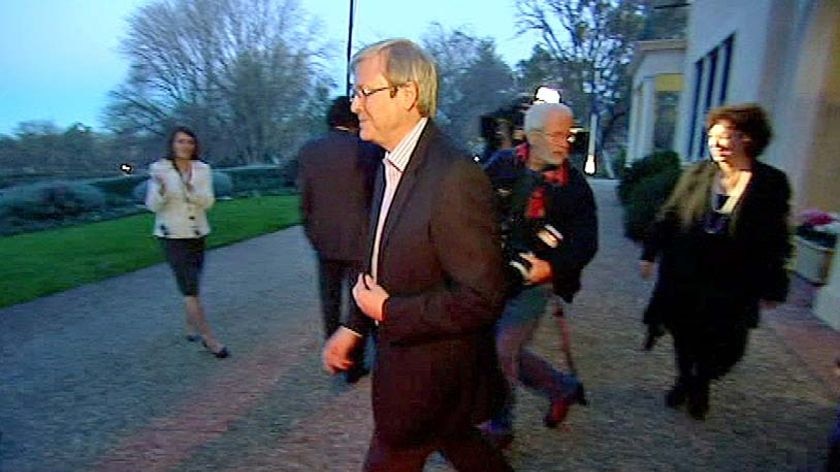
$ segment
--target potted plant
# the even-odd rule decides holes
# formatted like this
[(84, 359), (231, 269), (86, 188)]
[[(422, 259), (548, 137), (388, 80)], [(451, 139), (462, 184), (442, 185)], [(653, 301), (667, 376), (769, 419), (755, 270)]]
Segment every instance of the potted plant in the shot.
[(795, 232), (794, 242), (796, 253), (794, 267), (794, 272), (810, 282), (821, 285), (825, 283), (830, 269), (830, 265), (840, 230), (840, 217), (836, 214), (811, 209), (803, 211), (799, 216)]

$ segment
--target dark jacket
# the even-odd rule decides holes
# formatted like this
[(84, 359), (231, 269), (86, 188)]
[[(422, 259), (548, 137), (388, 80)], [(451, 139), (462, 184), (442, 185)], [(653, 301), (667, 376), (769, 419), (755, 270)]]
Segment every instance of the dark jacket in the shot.
[[(390, 445), (418, 444), (449, 433), (460, 432), (489, 418), (503, 397), (504, 380), (495, 357), (493, 327), (502, 310), (504, 284), (498, 232), (493, 217), (493, 195), (488, 179), (471, 159), (454, 148), (430, 120), (423, 131), (397, 189), (382, 231), (378, 261), (378, 282), (390, 294), (383, 308), (384, 321), (378, 327), (377, 361), (374, 368), (372, 384), (372, 404), (377, 436)], [(377, 175), (371, 218), (369, 254), (384, 190), (384, 174), (381, 168)], [(355, 315), (347, 325), (356, 332), (365, 332), (371, 327), (369, 318)]]
[[(569, 302), (581, 287), (580, 279), (582, 270), (594, 257), (598, 248), (598, 234), (596, 206), (592, 190), (582, 173), (567, 162), (568, 182), (564, 185), (545, 183), (545, 221), (561, 232), (563, 238), (562, 243), (554, 249), (536, 255), (550, 262), (552, 272), (554, 292)], [(523, 212), (521, 206), (504, 200), (516, 199), (516, 189), (528, 171), (523, 159), (518, 156), (516, 149), (506, 149), (495, 154), (484, 168), (490, 178), (497, 195), (497, 210), (502, 213), (499, 218), (508, 218), (507, 212)], [(516, 215), (515, 220), (522, 221), (521, 215)], [(526, 193), (530, 194), (530, 189), (525, 189)]]
[[(790, 189), (785, 173), (758, 161), (753, 166), (752, 177), (732, 215), (731, 227), (719, 235), (709, 234), (702, 221), (696, 221), (688, 229), (681, 226), (677, 210), (666, 205), (653, 225), (645, 241), (642, 259), (649, 261), (659, 260), (659, 274), (652, 298), (645, 315), (645, 323), (664, 323), (668, 325), (694, 317), (714, 322), (734, 322), (754, 327), (758, 324), (758, 300), (785, 301), (788, 287), (788, 275), (784, 267), (791, 251), (788, 223)], [(706, 161), (692, 166), (683, 173), (675, 189), (682, 202), (691, 195), (698, 195), (707, 202), (706, 212), (711, 211), (711, 195), (717, 167), (714, 163)]]
[(299, 168), (298, 183), (301, 193), (301, 215), (305, 234), (320, 257), (327, 259), (361, 262), (364, 256), (367, 242), (366, 238), (373, 178), (376, 167), (381, 161), (382, 153), (381, 149), (363, 141), (350, 132), (331, 130), (329, 133), (302, 146), (298, 155)]

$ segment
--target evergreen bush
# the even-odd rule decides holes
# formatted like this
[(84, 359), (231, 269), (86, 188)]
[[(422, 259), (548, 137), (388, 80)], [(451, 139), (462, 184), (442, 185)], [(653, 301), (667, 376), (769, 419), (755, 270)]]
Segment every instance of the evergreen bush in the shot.
[(42, 182), (35, 184), (13, 187), (5, 190), (0, 200), (0, 215), (17, 219), (28, 220), (59, 220), (101, 210), (105, 205), (105, 197), (102, 191), (93, 186), (83, 183), (57, 180)]
[(655, 175), (670, 169), (680, 169), (681, 165), (681, 161), (678, 154), (673, 151), (658, 151), (632, 163), (622, 174), (620, 182), (617, 189), (619, 199), (623, 205), (626, 205), (634, 187), (641, 181), (650, 176)]
[(624, 235), (634, 241), (642, 241), (649, 226), (653, 221), (659, 209), (668, 197), (676, 184), (682, 171), (679, 155), (672, 151), (661, 151), (649, 155), (633, 163), (623, 171), (617, 190), (618, 196), (624, 208)]

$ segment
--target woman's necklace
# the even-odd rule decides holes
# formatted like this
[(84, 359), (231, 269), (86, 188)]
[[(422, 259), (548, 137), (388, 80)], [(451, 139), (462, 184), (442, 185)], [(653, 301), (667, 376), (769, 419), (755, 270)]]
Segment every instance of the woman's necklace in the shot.
[[(719, 192), (715, 192), (729, 197), (717, 212), (730, 215), (739, 201), (751, 178), (752, 174), (750, 170), (739, 170), (727, 175), (721, 175), (717, 180), (717, 184)], [(713, 203), (712, 208), (719, 207)], [(713, 200), (716, 196), (712, 195)]]

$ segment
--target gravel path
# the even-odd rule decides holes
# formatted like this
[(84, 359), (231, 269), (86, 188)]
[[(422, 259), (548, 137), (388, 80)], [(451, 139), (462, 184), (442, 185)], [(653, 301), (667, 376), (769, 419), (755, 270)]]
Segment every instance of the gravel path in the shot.
[[(0, 311), (0, 471), (359, 471), (371, 430), (368, 378), (351, 388), (321, 372), (319, 362), (320, 330), (313, 254), (298, 227), (209, 252), (203, 288), (211, 322), (234, 356), (222, 361), (181, 338), (182, 320), (179, 301), (167, 267), (160, 265)], [(571, 320), (575, 356), (590, 399), (589, 408), (574, 407), (564, 427), (549, 431), (540, 424), (547, 402), (527, 392), (520, 393), (516, 425), (517, 437), (508, 456), (519, 471), (779, 471), (820, 470), (840, 388), (829, 363), (840, 351), (840, 336), (808, 314), (808, 288), (798, 283), (789, 304), (765, 316), (763, 326), (753, 332), (745, 359), (728, 377), (713, 386), (711, 411), (706, 422), (694, 422), (683, 412), (663, 408), (661, 396), (672, 380), (673, 361), (668, 337), (649, 353), (639, 351), (643, 331), (639, 320), (652, 284), (636, 277), (638, 249), (621, 235), (621, 216), (612, 181), (593, 181), (601, 220), (601, 250), (587, 271)], [(546, 317), (533, 348), (553, 359), (560, 359), (557, 327)], [(426, 466), (431, 472), (452, 470), (437, 456)]]

